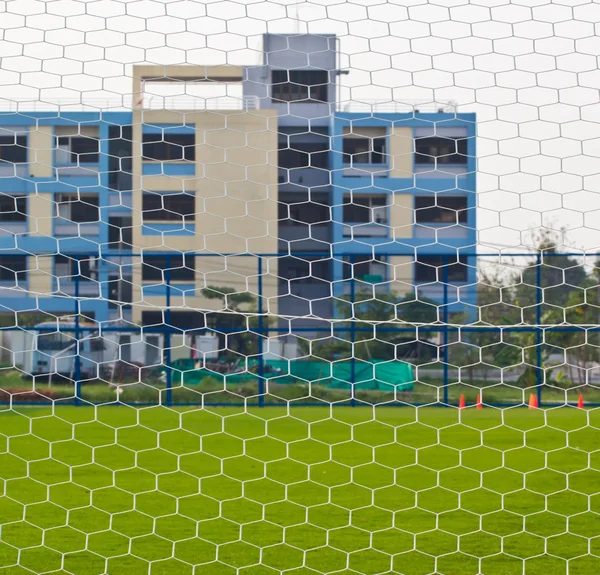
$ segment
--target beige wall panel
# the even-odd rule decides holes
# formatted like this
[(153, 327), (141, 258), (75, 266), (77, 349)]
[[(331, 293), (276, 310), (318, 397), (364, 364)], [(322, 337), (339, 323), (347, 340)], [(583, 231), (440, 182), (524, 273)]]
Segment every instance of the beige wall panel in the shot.
[(28, 140), (30, 173), (31, 177), (40, 177), (48, 178), (53, 176), (53, 156), (54, 146), (53, 135), (51, 126), (40, 126), (38, 127), (32, 127), (30, 131)]
[[(194, 178), (180, 178), (188, 190), (195, 188), (196, 198), (195, 237), (145, 236), (141, 235), (141, 188), (162, 191), (178, 189), (170, 185), (179, 179), (162, 176), (141, 177), (142, 163), (139, 154), (133, 162), (135, 192), (133, 196), (134, 242), (136, 247), (150, 250), (205, 251), (215, 254), (247, 252), (254, 253), (274, 253), (278, 251), (277, 158), (277, 116), (273, 110), (251, 111), (187, 112), (184, 120), (196, 127), (196, 174)], [(172, 305), (191, 310), (215, 310), (220, 308), (221, 301), (203, 298), (198, 291), (208, 285), (232, 287), (241, 292), (258, 293), (257, 259), (252, 257), (196, 257), (196, 291), (183, 298), (172, 294)], [(263, 262), (263, 288), (265, 312), (276, 313), (278, 288), (276, 259)], [(165, 306), (164, 296), (141, 298), (141, 266), (134, 266), (133, 278), (134, 290), (134, 319), (140, 322), (143, 305)], [(183, 117), (181, 113), (155, 111), (143, 113), (144, 121), (158, 124), (179, 122)], [(141, 114), (138, 110), (134, 115), (133, 141), (140, 143), (142, 131)]]
[(41, 235), (49, 237), (53, 236), (53, 220), (55, 213), (55, 205), (53, 201), (51, 193), (33, 193), (28, 196), (28, 221), (30, 234), (35, 235)]
[(40, 255), (37, 257), (30, 256), (28, 259), (29, 279), (30, 291), (36, 294), (52, 296), (53, 288), (53, 256), (48, 256)]
[[(196, 189), (196, 237), (184, 238), (141, 235), (141, 193), (134, 192), (134, 242), (136, 246), (163, 249), (172, 246), (181, 249), (207, 250), (217, 253), (229, 253), (233, 252), (272, 253), (277, 251), (277, 168), (276, 161), (277, 139), (277, 117), (275, 111), (266, 110), (243, 113), (236, 111), (219, 113), (193, 112), (197, 143), (196, 158), (196, 179), (181, 181), (190, 188), (194, 182)], [(165, 186), (178, 180), (162, 176), (144, 177), (136, 179), (143, 183), (143, 189), (168, 190)], [(158, 123), (172, 123), (171, 112), (153, 113), (152, 121)], [(141, 141), (141, 126), (134, 126), (134, 140)], [(135, 157), (133, 170), (139, 174), (143, 164)]]
[(414, 150), (414, 141), (412, 128), (406, 127), (393, 127), (389, 138), (390, 142), (390, 178), (411, 178), (413, 174)]
[(391, 290), (401, 295), (403, 295), (411, 291), (413, 286), (413, 278), (414, 258), (401, 256), (403, 257), (390, 257), (390, 264), (394, 267), (393, 276), (390, 275), (390, 279), (394, 278), (391, 285)]
[(390, 208), (390, 225), (395, 239), (408, 238), (413, 237), (414, 221), (413, 199), (411, 194), (399, 193), (395, 193), (390, 196), (391, 205)]

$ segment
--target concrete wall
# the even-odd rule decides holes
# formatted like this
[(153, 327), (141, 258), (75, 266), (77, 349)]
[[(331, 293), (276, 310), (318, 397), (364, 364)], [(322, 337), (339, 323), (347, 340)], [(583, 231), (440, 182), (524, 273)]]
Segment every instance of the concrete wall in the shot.
[(53, 255), (39, 255), (37, 256), (28, 258), (28, 263), (29, 289), (33, 294), (41, 296), (51, 296), (53, 292), (54, 276), (54, 259)]
[(389, 198), (390, 207), (389, 224), (391, 228), (391, 235), (394, 239), (409, 238), (413, 236), (414, 213), (413, 206), (413, 197), (411, 194), (399, 193), (390, 193)]
[[(172, 289), (172, 306), (182, 305), (189, 309), (218, 309), (220, 301), (203, 299), (198, 291), (208, 285), (233, 287), (237, 290), (258, 293), (257, 257), (219, 257), (218, 254), (241, 253), (274, 253), (278, 252), (277, 167), (277, 114), (273, 110), (239, 111), (161, 111), (135, 110), (133, 125), (134, 156), (133, 163), (133, 242), (136, 250), (155, 252), (168, 250), (206, 252), (207, 257), (196, 256), (196, 270), (194, 286), (185, 285), (190, 291), (184, 297)], [(195, 176), (141, 176), (143, 168), (141, 156), (142, 123), (160, 125), (184, 122), (188, 126), (195, 125), (196, 141)], [(142, 190), (155, 191), (182, 190), (193, 192), (196, 196), (195, 235), (142, 235)], [(277, 266), (274, 260), (264, 264), (263, 288), (265, 299), (265, 311), (277, 312)], [(136, 265), (133, 271), (134, 303), (165, 306), (165, 295), (142, 296), (141, 265)], [(134, 309), (134, 320), (141, 318), (141, 309)]]
[(53, 139), (53, 128), (50, 126), (39, 126), (31, 128), (28, 139), (30, 175), (32, 177), (52, 177), (53, 173), (54, 142)]
[(414, 157), (414, 150), (413, 129), (410, 127), (401, 127), (393, 126), (389, 138), (390, 170), (389, 178), (407, 178), (412, 177), (413, 173)]
[(402, 256), (397, 256), (395, 257), (390, 257), (390, 265), (393, 266), (393, 276), (390, 272), (390, 279), (393, 279), (390, 290), (398, 294), (405, 294), (411, 292), (413, 287), (412, 281), (413, 281), (414, 258)]
[(56, 211), (52, 193), (43, 193), (39, 192), (28, 195), (28, 211), (29, 229), (31, 235), (39, 235), (48, 237), (52, 237), (53, 233), (53, 219)]

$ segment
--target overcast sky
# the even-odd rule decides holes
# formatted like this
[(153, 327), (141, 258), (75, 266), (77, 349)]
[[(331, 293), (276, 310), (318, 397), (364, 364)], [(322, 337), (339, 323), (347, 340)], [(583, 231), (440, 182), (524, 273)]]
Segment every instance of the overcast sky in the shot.
[(566, 243), (576, 248), (600, 252), (600, 73), (598, 69), (600, 4), (577, 0), (549, 3), (544, 0), (484, 0), (469, 3), (459, 0), (385, 2), (328, 0), (293, 3), (283, 1), (107, 0), (11, 0), (0, 2), (0, 110), (24, 100), (65, 103), (82, 98), (105, 108), (129, 92), (132, 64), (259, 64), (263, 32), (336, 33), (340, 38), (342, 66), (352, 72), (343, 78), (342, 100), (457, 101), (460, 111), (478, 113), (478, 153), (479, 251), (517, 250), (531, 243), (531, 230), (543, 225), (568, 228)]

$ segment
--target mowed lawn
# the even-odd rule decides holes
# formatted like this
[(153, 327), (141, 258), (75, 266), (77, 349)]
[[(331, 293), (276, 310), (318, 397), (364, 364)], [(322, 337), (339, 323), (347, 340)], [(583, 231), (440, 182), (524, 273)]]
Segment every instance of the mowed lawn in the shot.
[(293, 575), (377, 573), (460, 575), (595, 575), (600, 573), (600, 447), (600, 412), (564, 407), (551, 410), (420, 408), (280, 408), (168, 410), (164, 408), (97, 407), (56, 407), (53, 412), (42, 407), (0, 411), (0, 574), (18, 575), (22, 573), (230, 575)]

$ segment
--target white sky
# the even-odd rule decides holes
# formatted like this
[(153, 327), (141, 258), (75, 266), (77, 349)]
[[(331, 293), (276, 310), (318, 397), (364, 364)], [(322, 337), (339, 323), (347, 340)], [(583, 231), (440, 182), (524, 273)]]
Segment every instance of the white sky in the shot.
[(382, 2), (378, 0), (329, 0), (292, 3), (283, 1), (107, 0), (0, 0), (0, 109), (7, 109), (17, 101), (67, 102), (80, 99), (105, 107), (129, 92), (132, 64), (260, 64), (261, 34), (267, 32), (336, 33), (341, 39), (341, 66), (352, 71), (343, 78), (342, 100), (457, 101), (460, 111), (478, 113), (479, 251), (514, 250), (530, 244), (531, 229), (541, 226), (566, 227), (569, 246), (600, 252), (600, 37), (600, 4), (577, 0), (549, 3), (544, 0), (482, 0), (470, 3), (460, 0)]

